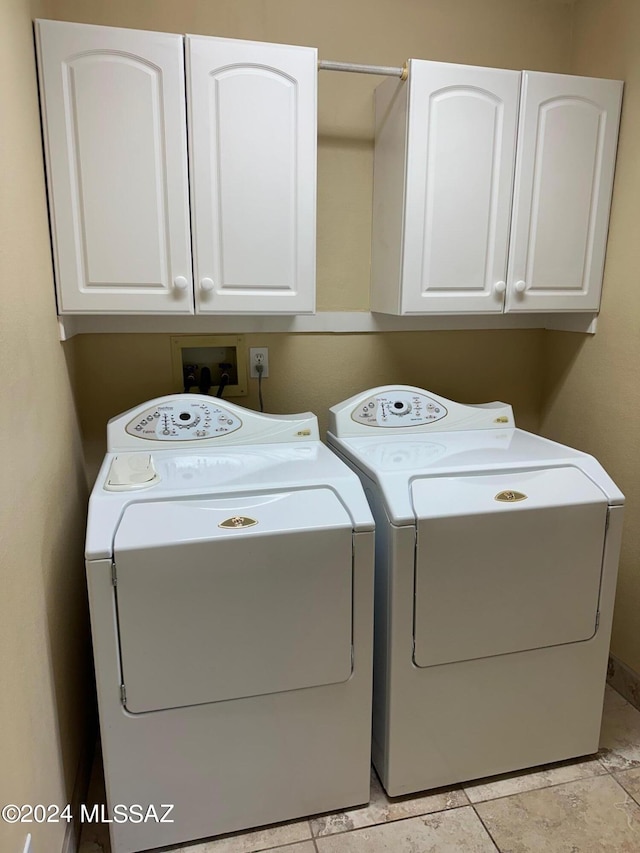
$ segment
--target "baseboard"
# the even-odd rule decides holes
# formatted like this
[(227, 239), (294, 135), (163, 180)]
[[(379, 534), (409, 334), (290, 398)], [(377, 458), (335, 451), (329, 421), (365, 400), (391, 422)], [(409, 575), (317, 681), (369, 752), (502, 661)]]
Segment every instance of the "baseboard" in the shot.
[(78, 765), (71, 802), (73, 820), (67, 823), (61, 853), (78, 853), (82, 826), (79, 819), (82, 804), (86, 803), (87, 795), (96, 748), (95, 736), (91, 736), (85, 743)]
[(626, 665), (610, 653), (607, 674), (607, 682), (631, 704), (640, 711), (640, 675)]

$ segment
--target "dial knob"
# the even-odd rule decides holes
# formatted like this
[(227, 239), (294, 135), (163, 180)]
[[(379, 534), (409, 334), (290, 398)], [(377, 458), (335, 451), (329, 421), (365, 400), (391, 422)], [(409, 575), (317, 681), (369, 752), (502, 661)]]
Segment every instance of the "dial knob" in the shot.
[(411, 408), (410, 404), (404, 401), (400, 400), (396, 400), (392, 402), (390, 408), (390, 412), (395, 415), (403, 415), (407, 413)]

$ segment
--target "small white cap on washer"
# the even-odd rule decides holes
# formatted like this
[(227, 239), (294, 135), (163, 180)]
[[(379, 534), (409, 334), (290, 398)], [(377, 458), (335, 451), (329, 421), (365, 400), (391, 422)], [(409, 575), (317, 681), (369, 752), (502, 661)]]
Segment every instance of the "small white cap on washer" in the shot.
[(146, 488), (158, 482), (160, 478), (155, 468), (152, 457), (149, 453), (135, 453), (118, 454), (112, 461), (104, 488), (111, 491), (125, 491)]

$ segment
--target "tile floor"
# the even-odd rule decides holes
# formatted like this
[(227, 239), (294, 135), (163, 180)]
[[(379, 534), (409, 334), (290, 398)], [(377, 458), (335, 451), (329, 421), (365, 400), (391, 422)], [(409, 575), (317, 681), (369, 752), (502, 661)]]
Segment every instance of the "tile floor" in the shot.
[[(481, 780), (452, 788), (389, 800), (373, 773), (371, 799), (368, 806), (232, 835), (163, 850), (175, 853), (254, 853), (267, 850), (271, 853), (496, 853), (640, 853), (640, 712), (607, 686), (600, 749), (597, 756), (550, 765), (515, 774)], [(106, 826), (86, 824), (79, 853), (111, 853)], [(101, 802), (101, 780), (99, 771), (94, 776), (88, 798), (90, 802)]]

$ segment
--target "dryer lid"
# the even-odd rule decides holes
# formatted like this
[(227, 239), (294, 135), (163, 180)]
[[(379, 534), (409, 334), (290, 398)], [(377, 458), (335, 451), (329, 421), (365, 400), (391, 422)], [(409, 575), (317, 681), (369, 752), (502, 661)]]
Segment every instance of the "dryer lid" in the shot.
[(425, 479), (413, 483), (413, 496), (418, 516), (415, 574), (414, 663), (422, 667), (588, 640), (596, 630), (607, 508), (606, 497), (580, 470), (569, 468)]
[(578, 505), (590, 503), (606, 503), (605, 494), (581, 470), (571, 466), (562, 466), (554, 468), (540, 468), (528, 470), (451, 476), (425, 477), (414, 480), (411, 484), (411, 493), (416, 519), (439, 518), (533, 509), (547, 506)]

